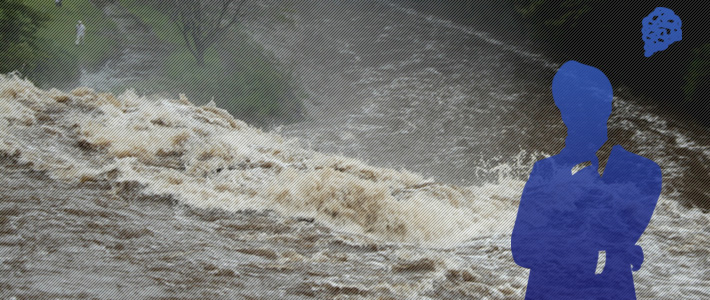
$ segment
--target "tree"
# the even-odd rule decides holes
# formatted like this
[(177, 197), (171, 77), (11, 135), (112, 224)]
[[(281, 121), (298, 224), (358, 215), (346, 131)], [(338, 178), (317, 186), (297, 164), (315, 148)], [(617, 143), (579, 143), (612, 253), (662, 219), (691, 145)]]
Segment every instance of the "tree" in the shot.
[(204, 66), (204, 56), (207, 49), (211, 46), (231, 27), (239, 21), (241, 10), (247, 0), (175, 0), (170, 2), (171, 19), (181, 34), (187, 48), (194, 57), (199, 66)]
[(24, 4), (22, 0), (0, 0), (0, 72), (4, 73), (16, 70), (32, 70), (37, 61), (47, 55), (39, 46), (36, 34), (39, 28), (43, 26), (49, 19), (47, 15), (41, 13)]

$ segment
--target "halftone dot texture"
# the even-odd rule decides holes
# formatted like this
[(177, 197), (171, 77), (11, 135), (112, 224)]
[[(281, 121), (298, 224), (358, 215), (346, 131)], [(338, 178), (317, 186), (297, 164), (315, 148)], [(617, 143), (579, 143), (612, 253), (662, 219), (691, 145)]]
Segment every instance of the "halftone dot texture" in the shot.
[(644, 44), (645, 56), (649, 57), (655, 53), (667, 49), (669, 45), (682, 39), (682, 32), (681, 28), (682, 24), (681, 19), (670, 9), (662, 7), (658, 7), (642, 20), (642, 31)]
[[(528, 271), (515, 265), (510, 256), (510, 233), (521, 191), (534, 161), (562, 147), (565, 131), (550, 92), (550, 80), (560, 64), (514, 39), (432, 15), (428, 10), (411, 8), (411, 1), (302, 1), (260, 0), (252, 2), (259, 11), (245, 13), (247, 37), (277, 63), (290, 66), (309, 106), (307, 121), (277, 127), (288, 149), (361, 159), (367, 165), (396, 172), (399, 167), (436, 180), (407, 189), (384, 189), (397, 200), (350, 201), (385, 183), (352, 163), (314, 170), (318, 176), (293, 177), (305, 185), (285, 184), (293, 172), (286, 172), (273, 196), (286, 191), (284, 202), (305, 204), (282, 215), (272, 207), (262, 210), (199, 209), (171, 196), (152, 195), (141, 185), (95, 180), (102, 174), (86, 173), (85, 184), (68, 184), (33, 170), (67, 157), (72, 161), (101, 164), (104, 154), (129, 142), (156, 151), (122, 158), (122, 170), (153, 180), (186, 189), (204, 189), (211, 193), (226, 193), (249, 186), (281, 168), (300, 169), (263, 160), (288, 154), (267, 151), (270, 139), (249, 129), (235, 139), (213, 105), (195, 117), (171, 118), (174, 113), (191, 113), (187, 99), (198, 107), (214, 95), (217, 108), (229, 109), (219, 100), (233, 95), (226, 88), (204, 98), (191, 97), (189, 85), (166, 89), (166, 96), (140, 97), (162, 70), (162, 60), (171, 53), (138, 17), (124, 7), (158, 1), (90, 1), (102, 9), (135, 39), (116, 42), (117, 57), (98, 69), (88, 68), (81, 85), (100, 91), (115, 91), (115, 99), (131, 105), (148, 105), (144, 110), (131, 108), (113, 121), (131, 124), (110, 132), (100, 122), (115, 115), (111, 98), (85, 89), (67, 92), (27, 89), (15, 98), (16, 84), (0, 93), (0, 114), (10, 114), (10, 121), (0, 117), (0, 139), (24, 142), (20, 155), (34, 159), (32, 165), (16, 165), (5, 159), (0, 167), (0, 213), (0, 258), (0, 299), (90, 298), (103, 299), (381, 299), (523, 299)], [(677, 120), (638, 105), (644, 98), (620, 96), (614, 100), (610, 137), (623, 142), (625, 149), (651, 158), (663, 167), (665, 193), (641, 242), (646, 260), (636, 279), (639, 299), (709, 299), (706, 282), (710, 215), (681, 206), (682, 201), (706, 202), (708, 166), (706, 130), (681, 125)], [(483, 217), (504, 231), (488, 230), (484, 223), (468, 228), (482, 232), (451, 248), (429, 248), (346, 233), (360, 224), (376, 229), (372, 234), (391, 231), (422, 239), (421, 228), (450, 240), (467, 236), (440, 229), (470, 223)], [(81, 17), (87, 25), (87, 45), (74, 46), (74, 18), (68, 21), (70, 33), (62, 35), (74, 49), (90, 50), (98, 44), (97, 23)], [(119, 138), (105, 148), (91, 149), (78, 131), (98, 122), (88, 130)], [(180, 180), (185, 154), (204, 172), (197, 180)], [(186, 146), (207, 148), (204, 156), (163, 149), (173, 138)], [(292, 202), (301, 190), (318, 197), (332, 190), (339, 192), (329, 201)], [(447, 207), (436, 200), (451, 196), (461, 213), (437, 214)], [(337, 214), (312, 217), (302, 213), (314, 204)], [(52, 92), (61, 101), (35, 102), (25, 98)], [(135, 94), (113, 87), (138, 77)], [(169, 132), (186, 130), (190, 138), (208, 134), (202, 142), (191, 142)], [(235, 48), (242, 42), (231, 38), (220, 43), (220, 51)], [(210, 84), (220, 81), (224, 74), (216, 72), (201, 79)], [(260, 52), (248, 51), (240, 61), (257, 60)], [(458, 202), (459, 194), (481, 200)], [(202, 203), (220, 205), (221, 196)], [(194, 121), (202, 128), (179, 127)], [(292, 138), (302, 139), (304, 146), (288, 142)], [(422, 191), (433, 195), (411, 200)], [(246, 180), (229, 181), (244, 172)], [(468, 188), (476, 182), (487, 182), (486, 186)], [(255, 156), (239, 155), (253, 148)], [(329, 218), (341, 224), (324, 225)], [(427, 215), (437, 222), (421, 222)], [(201, 199), (183, 195), (188, 201)], [(144, 138), (155, 133), (159, 138)]]

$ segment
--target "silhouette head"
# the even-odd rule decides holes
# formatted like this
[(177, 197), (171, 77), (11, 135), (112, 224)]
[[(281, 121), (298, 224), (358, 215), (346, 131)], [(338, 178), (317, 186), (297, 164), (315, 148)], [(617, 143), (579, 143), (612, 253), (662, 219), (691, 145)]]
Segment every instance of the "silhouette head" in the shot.
[(612, 111), (613, 90), (610, 82), (603, 72), (596, 68), (573, 61), (568, 61), (561, 66), (553, 78), (552, 87), (552, 92), (555, 103), (560, 110), (562, 119), (567, 128), (567, 138), (565, 144), (565, 148), (586, 152), (591, 151), (595, 152), (607, 141), (607, 121)]

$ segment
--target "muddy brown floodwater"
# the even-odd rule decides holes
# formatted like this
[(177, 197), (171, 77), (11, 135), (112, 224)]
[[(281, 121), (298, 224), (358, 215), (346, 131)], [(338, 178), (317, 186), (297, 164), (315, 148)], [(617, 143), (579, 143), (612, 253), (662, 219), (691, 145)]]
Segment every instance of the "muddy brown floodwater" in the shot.
[[(256, 1), (266, 15), (278, 10), (288, 22), (274, 22), (280, 17), (245, 19), (244, 29), (282, 64), (292, 69), (298, 84), (307, 92), (308, 120), (267, 131), (256, 129), (212, 105), (195, 106), (186, 98), (141, 97), (130, 91), (116, 96), (81, 87), (69, 92), (37, 89), (32, 83), (9, 75), (0, 78), (0, 299), (523, 299), (528, 271), (514, 264), (510, 252), (510, 234), (524, 182), (534, 161), (560, 150), (565, 133), (548, 89), (557, 64), (510, 41), (499, 40), (481, 28), (460, 25), (407, 7), (407, 1), (295, 1), (300, 5), (282, 6), (289, 1)], [(617, 89), (609, 136), (634, 152), (656, 160), (664, 171), (664, 190), (650, 224), (640, 241), (647, 259), (634, 277), (639, 299), (710, 299), (710, 216), (691, 204), (708, 203), (709, 131), (648, 106)]]
[(9, 156), (3, 156), (0, 160), (0, 250), (2, 262), (0, 270), (0, 295), (22, 299), (283, 299), (301, 299), (374, 296), (379, 299), (399, 299), (417, 296), (441, 299), (454, 299), (468, 295), (490, 295), (497, 299), (516, 299), (520, 297), (523, 270), (513, 267), (508, 253), (503, 252), (505, 241), (472, 241), (469, 246), (442, 251), (370, 241), (336, 232), (307, 218), (286, 218), (269, 211), (226, 212), (218, 209), (197, 209), (178, 204), (169, 197), (144, 196), (137, 185), (102, 183), (69, 184), (54, 180)]
[[(39, 90), (29, 82), (11, 77), (0, 80), (1, 143), (0, 186), (0, 297), (26, 299), (123, 299), (127, 298), (150, 299), (300, 299), (369, 298), (390, 299), (419, 298), (447, 299), (483, 295), (498, 299), (521, 297), (525, 270), (513, 266), (505, 233), (511, 223), (498, 220), (513, 213), (513, 199), (481, 188), (456, 187), (424, 179), (413, 173), (372, 167), (356, 160), (304, 150), (273, 134), (254, 129), (211, 106), (196, 107), (184, 100), (142, 98), (129, 93), (116, 97), (79, 88), (70, 93)], [(150, 136), (151, 140), (134, 139), (142, 134)]]

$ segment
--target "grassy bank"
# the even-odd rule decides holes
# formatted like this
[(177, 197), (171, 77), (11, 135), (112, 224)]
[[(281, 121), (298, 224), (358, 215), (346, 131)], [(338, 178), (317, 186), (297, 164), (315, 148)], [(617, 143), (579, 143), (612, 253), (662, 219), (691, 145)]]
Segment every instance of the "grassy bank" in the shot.
[(288, 74), (276, 67), (273, 61), (265, 53), (264, 49), (251, 40), (239, 27), (235, 27), (207, 51), (204, 66), (200, 66), (186, 48), (182, 37), (168, 17), (166, 13), (143, 1), (133, 0), (123, 0), (119, 3), (151, 27), (160, 40), (170, 45), (172, 51), (165, 59), (164, 77), (153, 82), (152, 87), (155, 91), (169, 91), (173, 93), (185, 93), (192, 102), (205, 103), (212, 100), (220, 107), (226, 109), (236, 117), (255, 123), (262, 123), (266, 120), (276, 118), (290, 120), (297, 118), (301, 102), (293, 91)]
[[(104, 61), (115, 53), (117, 49), (117, 40), (110, 37), (111, 32), (115, 32), (115, 25), (103, 15), (101, 11), (87, 1), (63, 1), (62, 7), (56, 7), (53, 1), (25, 1), (26, 5), (49, 16), (49, 21), (43, 27), (38, 30), (37, 35), (48, 55), (30, 75), (32, 79), (41, 85), (61, 86), (76, 81), (80, 74), (80, 68), (93, 69), (99, 67)], [(75, 45), (77, 20), (82, 20), (86, 27), (85, 45)]]

